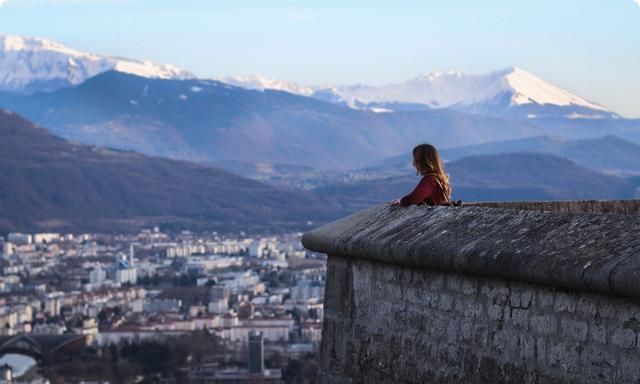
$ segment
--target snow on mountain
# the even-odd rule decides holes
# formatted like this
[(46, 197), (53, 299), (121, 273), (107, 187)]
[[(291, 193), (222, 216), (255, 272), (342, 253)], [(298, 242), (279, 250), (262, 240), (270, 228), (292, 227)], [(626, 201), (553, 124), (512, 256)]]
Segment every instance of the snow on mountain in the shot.
[(175, 79), (193, 78), (190, 73), (174, 66), (143, 61), (91, 54), (82, 52), (43, 38), (28, 38), (17, 36), (0, 36), (0, 90), (5, 91), (30, 93), (40, 91), (49, 91), (78, 84), (91, 77), (109, 70), (115, 70), (140, 76), (156, 78)]
[(508, 102), (508, 107), (529, 105), (527, 104), (548, 105), (564, 107), (579, 107), (593, 110), (609, 112), (607, 108), (574, 95), (567, 91), (551, 84), (520, 68), (514, 67), (484, 75), (468, 75), (457, 72), (435, 73), (423, 74), (409, 81), (377, 87), (364, 85), (346, 86), (335, 86), (315, 91), (314, 96), (344, 103), (352, 107), (358, 107), (388, 103), (416, 103), (426, 105), (432, 108), (451, 108), (464, 109), (475, 106), (488, 104), (493, 105)]
[(345, 105), (358, 109), (367, 109), (377, 112), (398, 110), (450, 108), (469, 112), (495, 114), (515, 113), (530, 118), (549, 116), (572, 118), (583, 116), (587, 118), (603, 118), (617, 116), (605, 107), (577, 96), (561, 88), (551, 84), (520, 68), (513, 67), (485, 75), (469, 75), (453, 71), (441, 73), (426, 73), (404, 82), (380, 86), (374, 86), (362, 84), (352, 85), (337, 85), (313, 87), (305, 87), (293, 82), (284, 82), (259, 76), (239, 77), (228, 77), (220, 80), (242, 87), (253, 89), (276, 89)]
[(247, 76), (228, 76), (218, 79), (219, 81), (236, 86), (248, 89), (258, 90), (262, 91), (266, 89), (283, 91), (304, 96), (310, 96), (314, 93), (314, 88), (303, 86), (295, 82), (287, 81), (282, 81), (257, 75), (249, 75)]
[(514, 93), (511, 102), (516, 105), (528, 104), (533, 102), (541, 105), (550, 104), (560, 106), (567, 106), (574, 105), (596, 110), (609, 111), (606, 107), (590, 102), (554, 85), (550, 84), (530, 73), (522, 69), (516, 67), (505, 71), (504, 78), (508, 89)]

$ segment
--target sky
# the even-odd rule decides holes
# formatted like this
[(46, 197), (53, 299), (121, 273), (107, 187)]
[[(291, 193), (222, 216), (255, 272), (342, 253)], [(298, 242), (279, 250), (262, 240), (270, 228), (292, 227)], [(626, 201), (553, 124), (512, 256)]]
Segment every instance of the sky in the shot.
[(424, 0), (418, 1), (398, 0), (87, 0), (0, 0), (0, 34), (45, 37), (79, 50), (174, 64), (203, 77), (255, 74), (312, 85), (331, 83), (364, 83), (378, 85), (411, 79), (422, 73), (454, 70), (472, 74), (482, 74), (512, 66), (517, 66), (589, 100), (602, 104), (627, 117), (640, 117), (640, 0)]

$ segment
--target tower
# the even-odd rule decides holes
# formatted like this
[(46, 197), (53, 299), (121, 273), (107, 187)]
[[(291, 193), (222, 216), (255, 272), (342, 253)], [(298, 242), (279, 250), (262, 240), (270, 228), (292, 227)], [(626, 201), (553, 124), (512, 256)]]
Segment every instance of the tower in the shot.
[(134, 243), (130, 244), (129, 261), (129, 266), (130, 268), (134, 268), (134, 256), (135, 258)]
[(263, 373), (264, 369), (263, 337), (262, 332), (250, 331), (248, 337), (249, 346), (248, 349), (249, 356), (248, 360), (249, 372), (259, 374)]

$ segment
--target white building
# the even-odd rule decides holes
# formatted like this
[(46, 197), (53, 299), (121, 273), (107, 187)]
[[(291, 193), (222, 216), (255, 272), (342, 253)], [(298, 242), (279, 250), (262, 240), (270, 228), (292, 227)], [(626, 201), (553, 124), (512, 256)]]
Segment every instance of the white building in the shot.
[(17, 244), (31, 244), (33, 243), (33, 239), (31, 234), (15, 233), (9, 233), (7, 237), (7, 241)]
[(261, 241), (259, 241), (251, 244), (248, 249), (249, 251), (249, 256), (252, 257), (262, 257), (264, 253), (264, 252), (267, 247), (265, 243)]
[(124, 269), (120, 269), (116, 270), (115, 275), (115, 282), (122, 284), (128, 283), (135, 284), (137, 280), (137, 276), (136, 271), (134, 268), (128, 268)]
[(44, 303), (44, 311), (51, 316), (59, 316), (61, 311), (61, 307), (63, 306), (63, 293), (51, 293), (45, 298)]
[(208, 304), (207, 311), (210, 313), (224, 313), (228, 312), (229, 308), (228, 305), (228, 299), (220, 298), (222, 299), (211, 300)]
[(54, 233), (38, 233), (33, 235), (33, 239), (34, 243), (38, 244), (45, 243), (49, 244), (50, 243), (59, 241), (61, 237), (60, 234)]
[(11, 256), (14, 252), (14, 247), (12, 243), (11, 242), (7, 242), (3, 244), (3, 253), (5, 256), (6, 257)]
[(243, 320), (238, 324), (233, 326), (215, 329), (215, 331), (218, 336), (225, 340), (237, 342), (247, 340), (250, 332), (255, 331), (262, 332), (265, 340), (276, 342), (279, 341), (289, 341), (289, 336), (294, 324), (293, 319), (284, 318), (284, 319), (258, 319)]
[(166, 248), (166, 255), (168, 258), (181, 257), (189, 257), (194, 254), (204, 254), (207, 250), (205, 246), (200, 244), (195, 245), (193, 244), (187, 244), (183, 245), (178, 245)]
[(97, 285), (101, 284), (105, 281), (106, 277), (106, 273), (102, 267), (101, 265), (97, 265), (94, 269), (92, 269), (89, 275), (90, 284), (94, 284)]
[(311, 299), (322, 299), (324, 296), (324, 286), (316, 283), (301, 283), (300, 285), (294, 286), (290, 288), (290, 298), (293, 300), (298, 300), (305, 301)]

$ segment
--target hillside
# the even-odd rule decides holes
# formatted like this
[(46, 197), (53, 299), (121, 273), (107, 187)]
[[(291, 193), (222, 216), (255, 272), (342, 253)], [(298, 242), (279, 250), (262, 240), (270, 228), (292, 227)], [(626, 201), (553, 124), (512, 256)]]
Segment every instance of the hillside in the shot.
[[(630, 198), (634, 196), (634, 185), (615, 176), (605, 175), (580, 166), (566, 159), (547, 154), (515, 153), (511, 154), (473, 156), (458, 160), (447, 165), (446, 170), (450, 175), (453, 188), (453, 198), (469, 201), (557, 200)], [(359, 209), (400, 197), (411, 191), (419, 179), (408, 170), (405, 176), (398, 176), (347, 184), (335, 184), (314, 190), (318, 195), (337, 200), (350, 209)]]
[(155, 225), (226, 231), (237, 230), (259, 231), (296, 230), (307, 228), (307, 221), (321, 222), (331, 220), (344, 214), (324, 199), (302, 192), (279, 189), (233, 175), (219, 169), (186, 162), (150, 157), (132, 153), (74, 144), (54, 136), (11, 112), (0, 111), (0, 232), (53, 230), (60, 231), (116, 231)]

